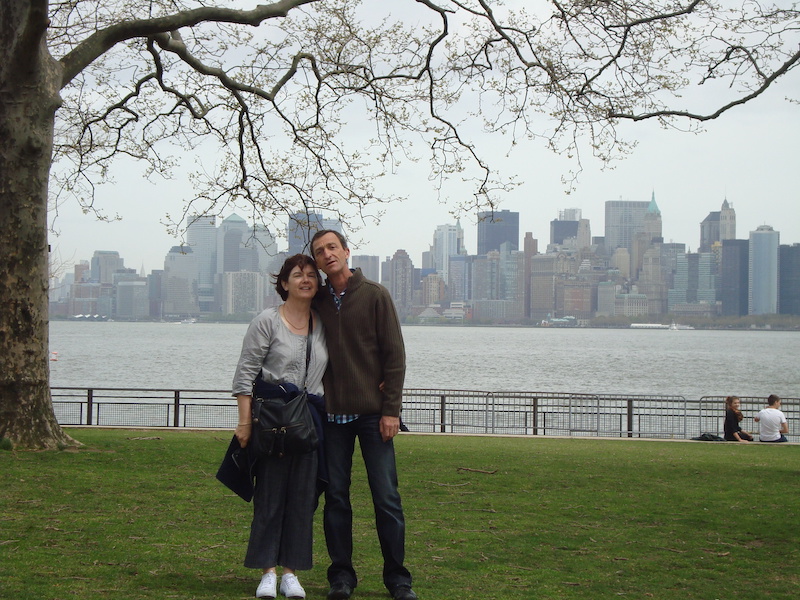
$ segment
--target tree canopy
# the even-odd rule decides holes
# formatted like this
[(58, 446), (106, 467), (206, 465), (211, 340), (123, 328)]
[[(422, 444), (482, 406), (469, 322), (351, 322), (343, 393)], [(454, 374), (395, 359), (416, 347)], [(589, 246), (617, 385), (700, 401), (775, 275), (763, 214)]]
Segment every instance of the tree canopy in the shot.
[(580, 138), (603, 160), (627, 149), (615, 126), (623, 120), (683, 118), (702, 123), (758, 95), (798, 63), (797, 11), (745, 2), (684, 2), (554, 1), (518, 2), (395, 0), (391, 2), (326, 0), (297, 0), (257, 6), (249, 2), (118, 2), (53, 2), (49, 48), (63, 66), (63, 105), (59, 111), (55, 158), (71, 167), (59, 172), (58, 193), (72, 193), (92, 208), (92, 187), (101, 182), (112, 160), (122, 154), (146, 161), (151, 170), (166, 172), (174, 165), (174, 152), (204, 146), (214, 157), (195, 172), (196, 195), (187, 211), (206, 213), (237, 202), (257, 217), (326, 209), (347, 220), (388, 199), (374, 195), (373, 178), (390, 173), (399, 160), (430, 160), (431, 178), (439, 190), (453, 174), (471, 181), (473, 194), (458, 209), (490, 208), (513, 174), (496, 173), (488, 157), (463, 133), (465, 122), (479, 119), (488, 131), (510, 133), (512, 142), (528, 137), (540, 138), (558, 151), (577, 153)]

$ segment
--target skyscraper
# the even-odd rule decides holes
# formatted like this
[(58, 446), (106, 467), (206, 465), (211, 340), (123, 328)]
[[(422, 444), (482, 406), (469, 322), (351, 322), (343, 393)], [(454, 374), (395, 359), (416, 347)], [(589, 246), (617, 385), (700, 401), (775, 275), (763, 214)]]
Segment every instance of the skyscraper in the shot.
[(651, 202), (639, 201), (623, 201), (606, 201), (605, 206), (605, 245), (608, 252), (613, 253), (616, 248), (626, 248), (630, 254), (633, 249), (633, 241), (636, 233), (644, 230), (644, 219)]
[(779, 250), (779, 310), (780, 314), (800, 315), (800, 243), (796, 243), (792, 245), (780, 245)]
[(433, 267), (442, 278), (447, 286), (449, 283), (449, 258), (462, 253), (464, 245), (464, 233), (458, 221), (455, 225), (449, 224), (439, 225), (434, 232), (432, 250)]
[(748, 314), (754, 315), (765, 314), (774, 314), (778, 312), (778, 300), (779, 246), (780, 234), (769, 225), (762, 225), (750, 233), (749, 258)]
[(748, 281), (749, 259), (749, 240), (726, 239), (722, 241), (720, 292), (720, 299), (722, 303), (722, 316), (743, 316), (748, 314)]
[(187, 246), (174, 246), (166, 256), (162, 281), (163, 316), (177, 317), (197, 316), (199, 312), (199, 307), (197, 295), (197, 263), (192, 248)]
[(732, 204), (728, 204), (727, 197), (723, 202), (720, 213), (720, 232), (719, 241), (722, 241), (736, 238), (736, 218), (735, 211)]
[(96, 250), (91, 260), (91, 279), (102, 284), (113, 284), (113, 274), (118, 270), (124, 268), (124, 261), (117, 251), (104, 251)]
[(352, 269), (361, 268), (363, 275), (368, 279), (378, 282), (380, 279), (380, 258), (376, 255), (351, 255), (350, 260)]
[(658, 241), (663, 241), (662, 224), (662, 219), (661, 212), (656, 202), (654, 191), (643, 218), (643, 222), (645, 237), (648, 245)]
[(390, 281), (389, 289), (396, 306), (397, 311), (401, 318), (407, 315), (413, 304), (414, 281), (413, 278), (414, 271), (413, 264), (407, 252), (403, 249), (398, 249), (390, 261)]
[(290, 215), (286, 230), (288, 245), (288, 252), (289, 256), (300, 253), (310, 253), (310, 241), (316, 231), (330, 229), (338, 232), (343, 233), (341, 222), (335, 219), (324, 219), (321, 214), (312, 212), (298, 212)]
[(499, 250), (503, 242), (508, 242), (513, 250), (519, 250), (519, 213), (506, 210), (500, 211), (487, 211), (478, 213), (477, 236), (477, 255), (485, 255), (492, 250)]
[(674, 279), (674, 287), (668, 291), (668, 312), (676, 312), (677, 305), (688, 304), (703, 304), (714, 305), (716, 300), (716, 291), (714, 286), (713, 257), (712, 253), (687, 253), (677, 256), (677, 269)]
[(187, 244), (191, 247), (196, 258), (198, 273), (198, 300), (201, 312), (211, 312), (214, 305), (214, 287), (217, 263), (216, 258), (217, 246), (216, 242), (217, 238), (216, 220), (214, 216), (199, 215), (195, 214), (189, 220), (189, 224), (187, 228)]
[(260, 224), (256, 224), (253, 228), (252, 237), (246, 242), (246, 246), (254, 248), (257, 259), (257, 271), (263, 274), (273, 272), (279, 271), (280, 267), (275, 261), (279, 261), (277, 243), (275, 238), (266, 225)]
[(701, 252), (709, 252), (715, 242), (720, 242), (727, 239), (735, 239), (736, 225), (735, 211), (725, 198), (722, 204), (720, 211), (712, 211), (707, 216), (700, 224), (701, 230), (701, 236), (699, 250)]
[(243, 256), (241, 251), (251, 236), (251, 229), (245, 220), (236, 214), (233, 214), (222, 221), (217, 232), (216, 271), (217, 275), (227, 272), (237, 272), (243, 270), (253, 270), (250, 260), (245, 260), (249, 264), (242, 265)]

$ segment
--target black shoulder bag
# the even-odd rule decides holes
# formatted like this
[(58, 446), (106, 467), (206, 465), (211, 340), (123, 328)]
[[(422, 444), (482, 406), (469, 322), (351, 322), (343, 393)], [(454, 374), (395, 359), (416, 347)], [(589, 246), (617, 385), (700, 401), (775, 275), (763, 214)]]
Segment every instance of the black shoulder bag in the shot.
[[(315, 450), (318, 445), (318, 437), (308, 403), (308, 394), (306, 388), (292, 396), (265, 398), (255, 397), (255, 383), (252, 403), (253, 423), (253, 440), (256, 456), (274, 456), (281, 458), (288, 454), (304, 454)], [(312, 320), (310, 316), (306, 348), (306, 375), (307, 377), (312, 341)]]

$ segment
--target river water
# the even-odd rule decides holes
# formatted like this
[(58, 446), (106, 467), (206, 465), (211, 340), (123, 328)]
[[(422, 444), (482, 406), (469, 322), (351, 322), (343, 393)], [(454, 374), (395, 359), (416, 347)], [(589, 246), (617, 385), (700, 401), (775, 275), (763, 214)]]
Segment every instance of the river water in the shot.
[[(789, 397), (800, 397), (800, 332), (743, 331), (509, 328), (412, 326), (403, 328), (407, 355), (406, 388), (461, 389), (465, 390), (680, 395), (692, 400), (709, 395), (766, 396), (771, 393)], [(56, 387), (126, 387), (223, 390), (229, 389), (247, 324), (197, 324), (53, 321), (50, 326), (51, 384)]]

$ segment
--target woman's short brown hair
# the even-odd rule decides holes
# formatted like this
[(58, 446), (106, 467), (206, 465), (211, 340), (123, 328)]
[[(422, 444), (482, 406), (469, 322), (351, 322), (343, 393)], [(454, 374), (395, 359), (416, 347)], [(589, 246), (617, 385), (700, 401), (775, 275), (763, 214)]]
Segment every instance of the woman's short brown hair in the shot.
[(282, 283), (288, 282), (289, 276), (295, 267), (300, 267), (302, 271), (307, 266), (311, 266), (317, 274), (317, 268), (315, 260), (306, 254), (296, 254), (287, 258), (284, 262), (280, 270), (277, 274), (272, 274), (276, 291), (285, 302), (288, 297), (288, 291), (283, 287)]

